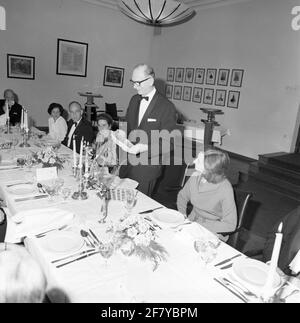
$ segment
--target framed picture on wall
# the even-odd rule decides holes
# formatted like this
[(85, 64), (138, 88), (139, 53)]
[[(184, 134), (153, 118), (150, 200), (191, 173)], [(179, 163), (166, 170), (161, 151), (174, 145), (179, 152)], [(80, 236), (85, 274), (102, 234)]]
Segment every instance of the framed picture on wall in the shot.
[(103, 84), (104, 86), (117, 87), (121, 88), (123, 87), (124, 73), (124, 68), (108, 66), (105, 66)]
[(218, 89), (216, 90), (215, 101), (215, 105), (218, 106), (225, 106), (226, 100), (226, 90), (222, 90)]
[(242, 85), (243, 73), (244, 75), (244, 70), (240, 69), (232, 69), (231, 76), (230, 86), (235, 87), (241, 87)]
[(175, 68), (171, 67), (167, 68), (167, 81), (170, 82), (174, 82), (175, 72)]
[(193, 91), (192, 101), (197, 103), (201, 103), (202, 97), (202, 95), (203, 89), (199, 87), (195, 87), (194, 86)]
[(188, 86), (184, 86), (183, 93), (183, 100), (186, 101), (191, 101), (192, 87)]
[(166, 90), (165, 94), (166, 92), (166, 97), (170, 99), (172, 99), (173, 95), (173, 85), (167, 84), (166, 86)]
[(87, 73), (88, 44), (86, 43), (74, 41), (63, 39), (57, 39), (57, 62), (56, 73), (60, 75), (65, 75), (82, 77), (86, 77)]
[(182, 83), (184, 79), (184, 68), (176, 68), (175, 82), (180, 82)]
[(199, 84), (203, 84), (204, 82), (205, 73), (205, 69), (203, 68), (196, 68), (195, 72), (195, 76), (194, 83)]
[(182, 86), (178, 85), (176, 85), (175, 87), (174, 85), (173, 99), (177, 100), (181, 100), (182, 92)]
[(217, 85), (226, 86), (228, 85), (228, 82), (230, 70), (228, 69), (219, 69), (218, 76)]
[(9, 78), (30, 79), (35, 79), (35, 57), (19, 55), (11, 54), (7, 54), (7, 77)]
[(214, 90), (215, 89), (205, 88), (204, 90), (203, 103), (206, 104), (213, 104)]
[(239, 105), (240, 92), (238, 91), (230, 91), (228, 92), (227, 107), (231, 108), (235, 108), (237, 109)]
[(188, 83), (193, 83), (194, 75), (194, 68), (186, 68), (185, 73), (185, 82)]
[(215, 85), (216, 81), (216, 79), (217, 69), (207, 69), (206, 78), (206, 84), (211, 85)]

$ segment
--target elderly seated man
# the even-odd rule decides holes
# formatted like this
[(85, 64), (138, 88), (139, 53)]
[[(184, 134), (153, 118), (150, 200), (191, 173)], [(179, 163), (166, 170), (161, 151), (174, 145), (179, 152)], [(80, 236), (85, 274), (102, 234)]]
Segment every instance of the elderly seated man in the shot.
[(45, 276), (41, 268), (24, 247), (12, 244), (2, 243), (0, 246), (0, 303), (41, 303), (44, 299), (47, 285)]
[(2, 126), (6, 124), (7, 120), (7, 108), (9, 111), (9, 120), (10, 124), (14, 126), (21, 122), (22, 108), (22, 106), (16, 101), (18, 101), (18, 97), (16, 93), (12, 90), (7, 88), (4, 92), (4, 99), (0, 100), (0, 126)]

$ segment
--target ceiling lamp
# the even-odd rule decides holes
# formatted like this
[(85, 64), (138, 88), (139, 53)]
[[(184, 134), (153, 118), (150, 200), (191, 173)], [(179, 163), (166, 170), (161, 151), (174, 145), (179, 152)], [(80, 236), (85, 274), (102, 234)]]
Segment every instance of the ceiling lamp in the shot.
[(195, 15), (195, 11), (184, 4), (177, 1), (171, 0), (118, 0), (118, 6), (122, 13), (135, 20), (142, 23), (155, 26), (163, 26), (172, 25), (184, 22), (190, 19)]
[(6, 30), (6, 14), (5, 9), (4, 7), (0, 6), (0, 30)]

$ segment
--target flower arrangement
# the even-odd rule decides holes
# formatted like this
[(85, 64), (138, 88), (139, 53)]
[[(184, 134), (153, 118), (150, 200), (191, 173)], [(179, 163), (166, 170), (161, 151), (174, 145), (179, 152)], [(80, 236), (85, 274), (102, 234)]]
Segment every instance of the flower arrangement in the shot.
[(63, 168), (63, 164), (65, 160), (57, 155), (58, 154), (54, 151), (53, 147), (49, 146), (42, 150), (35, 153), (33, 153), (33, 162), (36, 163), (41, 163), (43, 167), (57, 167), (57, 169), (61, 169)]
[(154, 266), (153, 271), (157, 269), (159, 262), (163, 260), (165, 261), (168, 254), (164, 247), (155, 241), (156, 236), (156, 232), (154, 226), (149, 222), (140, 216), (135, 215), (131, 215), (117, 223), (114, 228), (115, 234), (115, 245), (116, 249), (120, 249), (124, 255), (130, 256), (134, 254), (139, 257), (143, 260), (149, 260), (153, 261)]

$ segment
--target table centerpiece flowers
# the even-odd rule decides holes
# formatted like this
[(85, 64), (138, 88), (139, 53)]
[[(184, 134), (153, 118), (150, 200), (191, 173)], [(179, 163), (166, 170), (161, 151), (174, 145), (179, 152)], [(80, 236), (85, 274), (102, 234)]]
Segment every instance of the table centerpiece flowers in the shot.
[(155, 240), (157, 236), (155, 227), (147, 220), (141, 216), (133, 214), (115, 223), (113, 228), (114, 232), (114, 242), (116, 250), (120, 249), (123, 254), (127, 256), (135, 255), (144, 261), (149, 260), (153, 262), (153, 271), (155, 271), (161, 261), (166, 261), (167, 256), (168, 254), (165, 248)]
[(57, 169), (62, 169), (63, 167), (63, 163), (66, 161), (57, 154), (52, 146), (49, 146), (44, 149), (37, 152), (34, 152), (32, 156), (33, 158), (33, 163), (40, 164), (42, 164), (42, 167), (57, 167)]

